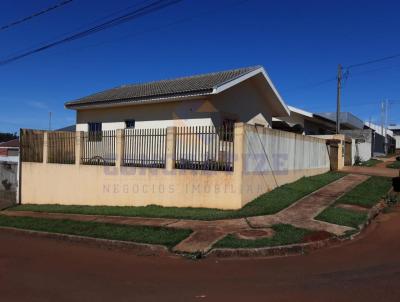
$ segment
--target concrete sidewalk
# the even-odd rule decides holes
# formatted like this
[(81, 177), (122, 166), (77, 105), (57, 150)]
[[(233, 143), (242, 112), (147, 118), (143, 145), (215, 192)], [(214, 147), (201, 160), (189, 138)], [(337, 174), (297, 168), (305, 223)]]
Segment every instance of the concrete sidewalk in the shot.
[(399, 176), (399, 170), (385, 167), (389, 164), (395, 161), (396, 161), (396, 156), (392, 156), (394, 157), (384, 158), (377, 158), (382, 161), (374, 166), (370, 167), (358, 166), (345, 166), (341, 171), (343, 172), (357, 174), (367, 175), (372, 176), (391, 177), (391, 178)]
[(399, 176), (399, 172), (397, 169), (393, 169), (384, 167), (371, 167), (351, 166), (345, 166), (344, 168), (339, 171), (349, 173), (355, 174), (359, 174), (372, 176), (391, 177), (391, 178)]
[(366, 176), (350, 174), (328, 185), (297, 201), (289, 207), (273, 215), (269, 215), (236, 219), (208, 221), (193, 220), (131, 217), (69, 214), (33, 212), (5, 210), (0, 214), (10, 216), (44, 218), (51, 219), (64, 219), (78, 221), (90, 221), (102, 223), (164, 227), (180, 229), (189, 229), (194, 230), (192, 234), (172, 249), (176, 252), (189, 253), (201, 252), (205, 253), (210, 250), (215, 243), (224, 237), (229, 234), (244, 234), (251, 239), (257, 239), (260, 233), (263, 239), (267, 236), (273, 236), (273, 232), (269, 227), (279, 223), (290, 224), (294, 226), (309, 229), (316, 231), (326, 231), (337, 235), (341, 235), (352, 228), (314, 220), (313, 218), (345, 193), (364, 181), (369, 177)]

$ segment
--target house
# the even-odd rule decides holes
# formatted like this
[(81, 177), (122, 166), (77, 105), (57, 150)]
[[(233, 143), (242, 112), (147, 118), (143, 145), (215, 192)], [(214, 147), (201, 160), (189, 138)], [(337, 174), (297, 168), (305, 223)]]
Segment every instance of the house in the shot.
[(263, 67), (258, 66), (148, 83), (121, 86), (66, 103), (65, 107), (76, 111), (76, 131), (53, 131), (21, 130), (21, 203), (54, 204), (140, 206), (150, 205), (228, 209), (238, 209), (262, 194), (282, 185), (303, 177), (324, 173), (340, 165), (332, 165), (330, 161), (339, 161), (342, 148), (339, 142), (332, 146), (324, 139), (273, 129), (273, 117), (287, 118), (290, 112)]
[(18, 139), (13, 139), (9, 141), (0, 143), (0, 161), (18, 161), (19, 151), (19, 139), (17, 138)]
[(141, 129), (162, 128), (173, 126), (213, 126), (232, 125), (236, 122), (243, 122), (249, 124), (267, 127), (271, 127), (273, 116), (289, 116), (289, 110), (262, 66), (256, 66), (232, 70), (140, 84), (125, 85), (88, 96), (65, 104), (66, 108), (76, 110), (76, 131), (92, 131), (111, 130), (129, 128)]
[[(364, 122), (356, 116), (349, 112), (340, 112), (340, 118), (339, 116), (340, 125), (340, 129), (343, 130), (352, 130), (363, 129), (364, 125)], [(323, 113), (317, 113), (314, 115), (325, 118), (335, 123), (336, 126), (336, 112), (325, 112)]]
[(374, 135), (373, 138), (373, 144), (372, 148), (373, 156), (379, 156), (394, 153), (396, 141), (394, 137), (394, 133), (390, 130), (384, 127), (375, 124), (370, 122), (366, 122), (364, 126), (365, 129), (369, 129), (373, 130)]
[(4, 208), (8, 207), (12, 205), (17, 201), (18, 181), (18, 176), (19, 168), (18, 170), (19, 160), (19, 138), (0, 143), (0, 210)]
[(276, 129), (307, 135), (330, 134), (335, 133), (336, 129), (335, 123), (329, 119), (298, 108), (292, 106), (288, 106), (290, 112), (290, 116), (284, 116), (273, 118), (273, 128)]
[(395, 147), (396, 151), (400, 151), (400, 125), (398, 125), (392, 124), (387, 128), (393, 132), (393, 136), (395, 140)]

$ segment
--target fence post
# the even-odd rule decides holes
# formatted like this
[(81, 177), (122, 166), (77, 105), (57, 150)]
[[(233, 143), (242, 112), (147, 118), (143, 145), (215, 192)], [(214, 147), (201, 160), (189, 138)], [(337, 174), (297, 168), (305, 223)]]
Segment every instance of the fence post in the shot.
[(75, 165), (80, 165), (81, 163), (81, 157), (83, 145), (84, 144), (83, 137), (83, 132), (81, 131), (77, 131), (76, 134), (75, 151)]
[(44, 164), (48, 163), (48, 133), (49, 132), (45, 131), (43, 133), (43, 162)]
[(234, 136), (234, 173), (241, 176), (243, 172), (245, 151), (244, 146), (245, 142), (244, 138), (245, 134), (245, 124), (243, 123), (235, 123)]
[(166, 169), (167, 171), (171, 171), (174, 169), (175, 165), (175, 156), (176, 136), (176, 127), (167, 127), (166, 142)]
[(116, 146), (115, 163), (116, 167), (119, 167), (123, 165), (124, 147), (124, 129), (117, 129), (116, 132)]

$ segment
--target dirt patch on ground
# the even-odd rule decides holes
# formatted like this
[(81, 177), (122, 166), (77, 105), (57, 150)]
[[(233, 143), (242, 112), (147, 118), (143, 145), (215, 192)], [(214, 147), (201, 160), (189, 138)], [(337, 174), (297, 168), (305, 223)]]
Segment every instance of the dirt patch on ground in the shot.
[(253, 240), (265, 238), (270, 238), (274, 236), (275, 232), (273, 229), (269, 228), (267, 228), (263, 229), (245, 230), (235, 233), (235, 236), (240, 239), (251, 240)]
[(337, 204), (336, 207), (344, 209), (356, 211), (361, 212), (366, 212), (370, 209), (361, 206), (349, 204)]
[(303, 243), (305, 243), (317, 241), (324, 240), (332, 237), (334, 235), (330, 233), (325, 231), (317, 231), (306, 235), (303, 239)]

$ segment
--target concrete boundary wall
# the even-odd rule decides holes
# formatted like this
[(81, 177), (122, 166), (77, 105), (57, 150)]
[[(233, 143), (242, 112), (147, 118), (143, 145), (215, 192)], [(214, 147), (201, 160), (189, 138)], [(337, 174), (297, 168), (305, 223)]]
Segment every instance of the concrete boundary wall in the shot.
[[(21, 185), (21, 203), (44, 204), (133, 206), (144, 206), (153, 204), (162, 206), (193, 207), (228, 209), (239, 209), (256, 197), (280, 185), (294, 181), (304, 176), (311, 176), (329, 171), (329, 159), (325, 140), (296, 134), (238, 123), (235, 127), (234, 140), (234, 171), (205, 171), (174, 169), (175, 139), (175, 127), (167, 128), (166, 168), (153, 168), (124, 167), (121, 163), (121, 155), (123, 148), (122, 130), (117, 130), (116, 165), (111, 167), (86, 165), (80, 164), (81, 144), (81, 134), (77, 132), (75, 164), (52, 164), (46, 162), (47, 140), (44, 138), (44, 161), (39, 163), (29, 162), (22, 162)], [(274, 155), (278, 154), (273, 165), (269, 169), (267, 164)], [(261, 165), (252, 163), (253, 158), (260, 159)], [(258, 134), (261, 130), (261, 134), (262, 148)], [(255, 148), (251, 151), (250, 144)]]
[(284, 184), (292, 182), (304, 176), (311, 176), (324, 173), (330, 170), (329, 146), (327, 146), (325, 139), (318, 138), (277, 130), (246, 125), (244, 139), (244, 168), (242, 176), (242, 184), (244, 188), (242, 197), (243, 205), (247, 203), (262, 194)]

